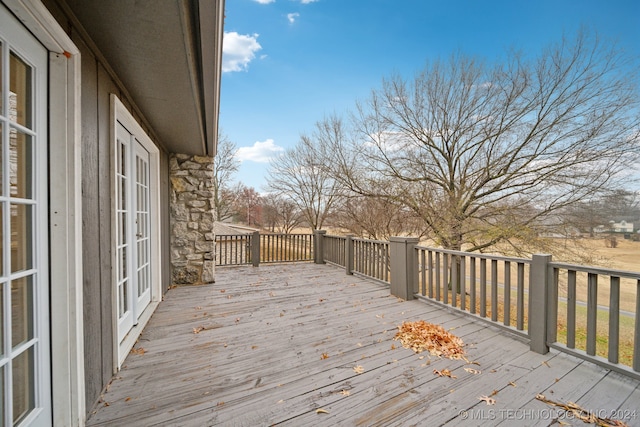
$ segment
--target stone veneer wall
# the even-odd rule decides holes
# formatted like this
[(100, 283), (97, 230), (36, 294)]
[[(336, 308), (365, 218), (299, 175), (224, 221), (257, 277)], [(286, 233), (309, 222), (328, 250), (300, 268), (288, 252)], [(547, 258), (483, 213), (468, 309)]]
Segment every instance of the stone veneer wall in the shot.
[(213, 157), (193, 156), (173, 153), (170, 157), (170, 169), (171, 193), (170, 198), (171, 210), (171, 272), (173, 285), (188, 285), (210, 283), (214, 282), (215, 256), (214, 214), (213, 207)]

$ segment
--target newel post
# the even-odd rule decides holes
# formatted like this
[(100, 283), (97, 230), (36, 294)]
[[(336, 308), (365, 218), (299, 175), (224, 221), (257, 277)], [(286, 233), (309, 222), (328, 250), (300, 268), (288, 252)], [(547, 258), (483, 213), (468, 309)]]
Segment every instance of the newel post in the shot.
[(326, 234), (326, 230), (314, 230), (314, 264), (325, 264), (324, 257), (324, 237)]
[(414, 248), (419, 242), (419, 238), (403, 237), (390, 237), (390, 246), (391, 294), (405, 300), (410, 300), (414, 298), (414, 294), (418, 292), (417, 253)]
[(354, 244), (352, 235), (347, 235), (345, 239), (345, 265), (346, 275), (353, 275), (354, 253)]
[(251, 242), (251, 259), (253, 267), (258, 267), (260, 262), (260, 235), (259, 231), (255, 231), (252, 235)]
[(553, 256), (545, 254), (537, 254), (532, 256), (529, 285), (529, 318), (528, 325), (530, 341), (530, 349), (541, 354), (545, 354), (549, 352), (548, 339), (549, 326), (554, 326), (549, 324), (549, 317), (551, 309), (550, 304), (550, 300), (552, 289), (552, 274), (549, 270), (549, 264)]

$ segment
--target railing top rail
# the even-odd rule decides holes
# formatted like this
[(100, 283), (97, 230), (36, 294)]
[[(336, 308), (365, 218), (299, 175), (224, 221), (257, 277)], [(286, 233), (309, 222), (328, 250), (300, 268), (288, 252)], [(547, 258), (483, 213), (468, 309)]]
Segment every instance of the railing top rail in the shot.
[(515, 262), (513, 263), (531, 264), (531, 260), (523, 258), (502, 256), (486, 254), (470, 252), (460, 251), (451, 250), (439, 248), (435, 248), (424, 246), (416, 246), (415, 249), (418, 250), (425, 250), (435, 252), (445, 253), (447, 254), (467, 257), (482, 258), (491, 260), (504, 261)]
[(311, 233), (280, 233), (266, 232), (262, 233), (261, 231), (260, 235), (263, 236), (313, 236), (313, 234)]
[(370, 239), (361, 238), (353, 237), (352, 239), (353, 241), (364, 242), (368, 243), (381, 244), (388, 245), (389, 243), (389, 241), (376, 240)]
[(330, 238), (335, 239), (346, 240), (346, 238), (345, 236), (331, 235), (324, 235), (324, 238)]
[(550, 262), (549, 266), (554, 268), (570, 270), (609, 276), (629, 278), (633, 279), (640, 280), (640, 272), (635, 272), (620, 270), (612, 269), (601, 267), (589, 266), (585, 266), (567, 263), (557, 262)]

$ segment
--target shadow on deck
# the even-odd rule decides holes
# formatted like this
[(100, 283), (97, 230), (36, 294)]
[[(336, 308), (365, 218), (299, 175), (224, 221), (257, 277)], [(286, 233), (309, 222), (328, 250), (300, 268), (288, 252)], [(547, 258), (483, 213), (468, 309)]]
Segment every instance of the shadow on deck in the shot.
[[(217, 268), (215, 285), (171, 289), (89, 419), (88, 426), (117, 425), (244, 426), (267, 425), (457, 425), (551, 425), (555, 419), (574, 425), (584, 424), (563, 411), (535, 399), (537, 393), (557, 402), (573, 402), (601, 417), (615, 417), (631, 425), (640, 425), (640, 382), (554, 350), (544, 356), (530, 351), (528, 344), (469, 316), (417, 300), (403, 302), (390, 295), (387, 287), (367, 279), (344, 275), (345, 270), (325, 265), (298, 263), (283, 265)], [(400, 323), (420, 319), (440, 324), (464, 340), (468, 361), (440, 359), (405, 349), (393, 338)], [(436, 376), (434, 370), (449, 369), (456, 378)], [(489, 407), (480, 397), (489, 395), (497, 402)], [(362, 366), (363, 373), (355, 373), (355, 366)], [(482, 371), (476, 375), (465, 368)]]

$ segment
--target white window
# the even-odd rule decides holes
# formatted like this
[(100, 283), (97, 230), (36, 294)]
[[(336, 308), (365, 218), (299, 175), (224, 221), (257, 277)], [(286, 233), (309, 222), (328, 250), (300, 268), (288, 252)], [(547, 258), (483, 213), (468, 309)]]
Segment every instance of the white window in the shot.
[(49, 304), (47, 198), (47, 137), (46, 109), (48, 52), (0, 3), (0, 425), (51, 425), (49, 345)]
[(114, 240), (115, 244), (114, 277), (114, 290), (116, 330), (117, 366), (119, 367), (134, 343), (160, 299), (161, 286), (160, 275), (159, 190), (159, 151), (143, 130), (118, 99), (112, 94), (112, 104), (115, 118), (114, 141), (114, 186), (115, 190), (114, 213)]

